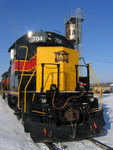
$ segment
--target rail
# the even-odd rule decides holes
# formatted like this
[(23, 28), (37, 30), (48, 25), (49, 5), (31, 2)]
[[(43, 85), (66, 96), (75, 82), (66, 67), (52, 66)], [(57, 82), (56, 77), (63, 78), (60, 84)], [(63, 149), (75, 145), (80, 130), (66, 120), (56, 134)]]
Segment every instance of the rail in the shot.
[(96, 140), (92, 138), (88, 138), (88, 140), (92, 142), (101, 148), (107, 150), (113, 150), (113, 148), (103, 143)]
[(56, 150), (56, 146), (52, 143), (45, 143), (46, 146), (51, 150)]
[(95, 78), (99, 88), (99, 92), (97, 98), (100, 98), (100, 111), (102, 108), (102, 97), (101, 88), (96, 76), (93, 69), (92, 70), (91, 64), (90, 62), (89, 67), (89, 69), (91, 80), (92, 85), (94, 94), (94, 99), (96, 96), (96, 91), (94, 85), (92, 74), (92, 72)]

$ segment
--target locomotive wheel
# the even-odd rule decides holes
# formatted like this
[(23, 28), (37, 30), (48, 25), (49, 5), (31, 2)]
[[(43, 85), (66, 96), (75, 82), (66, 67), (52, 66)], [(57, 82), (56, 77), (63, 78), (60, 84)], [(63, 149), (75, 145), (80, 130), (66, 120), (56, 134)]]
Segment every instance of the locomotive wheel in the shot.
[(5, 92), (3, 92), (2, 97), (4, 100), (5, 98)]
[(24, 110), (23, 108), (21, 115), (22, 120), (22, 124), (24, 124), (25, 120), (25, 117)]
[(23, 96), (21, 103), (22, 101), (22, 111), (21, 112), (22, 124), (24, 124), (26, 119), (24, 111), (24, 98)]
[(15, 109), (17, 105), (17, 99), (14, 97), (8, 96), (8, 104), (11, 109), (15, 110)]

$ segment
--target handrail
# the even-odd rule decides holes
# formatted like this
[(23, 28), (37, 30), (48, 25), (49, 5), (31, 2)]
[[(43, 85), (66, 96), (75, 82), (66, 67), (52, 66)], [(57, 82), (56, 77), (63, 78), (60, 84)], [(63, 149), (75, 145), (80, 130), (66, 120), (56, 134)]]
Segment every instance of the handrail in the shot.
[[(32, 78), (37, 70), (39, 66), (39, 65), (43, 65), (41, 64), (42, 63), (38, 64), (33, 72), (26, 85), (24, 89), (24, 114), (26, 111), (26, 90)], [(48, 65), (57, 65), (58, 66), (60, 64), (47, 63), (45, 64)], [(33, 97), (32, 98), (32, 102), (34, 99), (35, 93)], [(59, 74), (59, 73), (58, 72), (58, 74)]]
[(31, 80), (35, 73), (37, 69), (40, 64), (38, 64), (38, 65), (35, 69), (32, 74), (25, 87), (24, 92), (24, 112), (26, 112), (26, 90)]
[(34, 93), (32, 98), (32, 102), (33, 102), (35, 97), (35, 93)]
[(96, 95), (95, 89), (92, 76), (90, 67), (90, 63), (89, 65), (89, 69), (91, 80), (92, 86), (93, 88), (94, 98)]
[(19, 49), (22, 48), (22, 47), (27, 49), (25, 58), (23, 67), (21, 76), (18, 88), (18, 109), (21, 110), (23, 109), (21, 108), (20, 107), (20, 87), (22, 82), (23, 76), (24, 71), (27, 58), (28, 54), (28, 47), (26, 46), (20, 46)]
[(96, 93), (93, 82), (91, 71), (92, 71), (93, 74), (95, 78), (98, 85), (100, 91), (97, 98), (101, 97), (100, 98), (100, 111), (102, 108), (102, 97), (101, 88), (96, 76), (93, 69), (92, 68), (90, 64), (91, 64), (90, 62), (89, 66), (89, 70), (92, 84), (94, 91), (94, 98), (96, 94)]

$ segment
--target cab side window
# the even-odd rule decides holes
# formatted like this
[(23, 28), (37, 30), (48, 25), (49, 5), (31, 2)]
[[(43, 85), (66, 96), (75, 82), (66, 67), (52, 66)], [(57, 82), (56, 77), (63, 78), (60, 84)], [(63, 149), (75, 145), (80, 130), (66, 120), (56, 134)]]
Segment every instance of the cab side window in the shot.
[(22, 48), (24, 47), (20, 48), (19, 53), (19, 55), (20, 59), (24, 60), (26, 56), (26, 48)]
[(17, 51), (17, 59), (21, 60), (25, 60), (27, 49), (24, 47), (19, 47), (19, 49)]

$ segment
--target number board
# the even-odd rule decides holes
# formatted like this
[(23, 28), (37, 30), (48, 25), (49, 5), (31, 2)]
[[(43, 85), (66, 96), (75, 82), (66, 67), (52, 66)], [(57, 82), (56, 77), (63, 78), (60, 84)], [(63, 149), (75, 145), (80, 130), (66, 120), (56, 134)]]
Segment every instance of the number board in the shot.
[(29, 43), (46, 43), (46, 45), (56, 45), (63, 46), (71, 48), (73, 48), (73, 45), (63, 36), (59, 34), (52, 32), (44, 32), (40, 31), (42, 32), (33, 32), (32, 36), (29, 38)]

